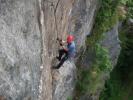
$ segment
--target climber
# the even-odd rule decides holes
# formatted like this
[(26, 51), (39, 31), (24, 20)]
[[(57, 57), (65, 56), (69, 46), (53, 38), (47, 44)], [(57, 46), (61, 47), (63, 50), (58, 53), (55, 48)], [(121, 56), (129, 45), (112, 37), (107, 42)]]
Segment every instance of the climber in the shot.
[[(61, 47), (62, 47), (59, 51), (59, 55), (60, 56), (56, 57), (60, 62), (59, 63), (55, 68), (59, 69), (63, 64), (66, 60), (70, 59), (70, 61), (73, 57), (74, 59), (76, 49), (75, 51), (75, 49), (74, 36), (72, 35), (68, 35), (67, 40), (68, 41), (64, 41), (61, 39), (57, 38), (57, 39), (59, 42)], [(65, 47), (65, 44), (67, 44), (67, 47)]]

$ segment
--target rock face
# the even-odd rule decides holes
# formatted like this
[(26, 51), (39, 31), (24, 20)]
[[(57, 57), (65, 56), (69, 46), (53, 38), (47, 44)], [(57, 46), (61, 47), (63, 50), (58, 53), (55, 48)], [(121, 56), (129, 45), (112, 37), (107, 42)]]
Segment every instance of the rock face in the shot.
[(110, 57), (110, 61), (111, 61), (113, 66), (115, 66), (117, 64), (117, 60), (120, 53), (121, 48), (120, 45), (120, 41), (118, 37), (118, 29), (119, 31), (118, 26), (120, 25), (116, 24), (111, 30), (106, 33), (105, 32), (105, 37), (102, 41), (101, 43), (102, 45), (103, 46), (107, 48), (109, 52)]
[[(67, 100), (67, 98), (72, 96), (76, 78), (76, 67), (73, 62), (69, 61), (65, 62), (63, 66), (59, 70), (55, 70), (51, 69), (51, 66), (53, 58), (58, 55), (58, 51), (59, 47), (57, 40), (56, 42), (57, 37), (64, 39), (66, 39), (66, 36), (70, 33), (75, 36), (75, 41), (77, 49), (77, 52), (79, 52), (81, 48), (85, 46), (85, 41), (86, 35), (90, 34), (93, 24), (95, 16), (96, 11), (98, 7), (98, 3), (97, 0), (0, 0), (0, 98), (4, 98), (7, 100)], [(103, 43), (105, 45), (113, 45), (111, 44), (106, 44), (106, 41), (110, 40), (111, 42), (113, 38), (116, 39), (117, 35), (114, 37), (108, 38), (113, 33), (109, 33), (107, 37)], [(117, 53), (116, 50), (111, 49), (110, 53), (111, 52)], [(115, 43), (112, 44), (115, 45)]]
[[(90, 34), (93, 24), (98, 4), (97, 0), (0, 0), (0, 94), (0, 98), (4, 98), (7, 100), (67, 100), (67, 98), (72, 96), (76, 78), (76, 67), (73, 62), (68, 61), (64, 63), (64, 64), (59, 70), (55, 70), (51, 69), (51, 64), (54, 57), (58, 55), (58, 51), (59, 47), (57, 40), (56, 42), (57, 36), (65, 40), (67, 35), (70, 33), (75, 36), (75, 41), (77, 49), (77, 52), (79, 52), (81, 48), (85, 46), (85, 41), (86, 35)], [(107, 47), (110, 51), (111, 56), (112, 60), (116, 59), (116, 54), (119, 48), (118, 41), (113, 43), (111, 42), (117, 39), (117, 34), (113, 35), (112, 34), (117, 32), (117, 28), (114, 28), (111, 32), (107, 33), (107, 37), (102, 41), (103, 45)]]
[[(43, 66), (44, 68), (42, 72), (43, 72), (41, 76), (42, 84), (40, 87), (41, 93), (40, 99), (43, 100), (44, 97), (47, 100), (52, 100), (50, 99), (57, 100), (67, 100), (73, 93), (73, 89), (76, 81), (75, 80), (75, 73), (76, 69), (74, 65), (68, 62), (66, 62), (62, 68), (58, 71), (52, 70), (50, 68), (50, 63), (57, 54), (58, 48), (59, 47), (56, 38), (59, 37), (65, 40), (69, 32), (75, 36), (75, 41), (77, 49), (77, 53), (81, 48), (81, 47), (85, 46), (85, 40), (86, 36), (90, 33), (93, 23), (95, 13), (97, 9), (97, 0), (55, 0), (47, 1), (47, 0), (41, 2), (41, 6), (42, 16), (45, 16), (40, 18), (42, 18), (42, 29), (43, 37), (45, 42), (43, 44), (43, 48), (46, 47), (43, 52), (43, 54), (46, 54), (43, 60), (44, 61), (45, 61)], [(52, 78), (48, 76), (52, 76), (53, 80)], [(48, 74), (51, 73), (52, 71), (52, 74)], [(52, 82), (53, 86), (51, 84)]]
[(69, 98), (73, 96), (73, 91), (75, 86), (76, 76), (76, 67), (72, 62), (68, 61), (66, 61), (63, 66), (64, 67), (62, 67), (58, 70), (53, 70), (52, 75), (53, 73), (53, 88), (54, 86), (53, 90), (54, 88), (53, 93), (53, 100), (67, 100), (67, 98)]
[(39, 30), (38, 22), (37, 17), (37, 12), (36, 0), (0, 0), (0, 95), (6, 98), (6, 100), (20, 100), (24, 99), (26, 100), (28, 99), (37, 100), (37, 96), (39, 92), (38, 90), (40, 73), (40, 67), (42, 62), (41, 53), (42, 46), (41, 45), (41, 34)]
[(58, 37), (65, 39), (69, 32), (75, 34), (75, 40), (77, 47), (77, 51), (79, 51), (81, 47), (85, 45), (85, 39), (86, 35), (90, 33), (93, 23), (95, 12), (97, 8), (97, 0), (0, 0), (0, 95), (4, 98), (8, 100), (39, 100), (37, 99), (44, 100), (65, 100), (72, 95), (73, 90), (75, 82), (76, 68), (74, 64), (70, 63), (69, 61), (64, 64), (62, 68), (58, 71), (51, 70), (51, 62), (57, 54), (58, 46), (56, 39)]

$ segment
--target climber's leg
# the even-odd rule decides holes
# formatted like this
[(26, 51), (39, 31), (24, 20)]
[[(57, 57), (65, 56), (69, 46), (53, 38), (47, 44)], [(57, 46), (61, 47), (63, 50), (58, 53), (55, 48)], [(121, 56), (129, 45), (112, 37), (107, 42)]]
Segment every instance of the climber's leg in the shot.
[(58, 70), (68, 58), (68, 57), (67, 53), (60, 61), (60, 62), (56, 67)]
[(67, 55), (67, 53), (64, 49), (60, 49), (59, 52), (59, 57), (56, 58), (60, 61), (61, 60), (63, 55)]

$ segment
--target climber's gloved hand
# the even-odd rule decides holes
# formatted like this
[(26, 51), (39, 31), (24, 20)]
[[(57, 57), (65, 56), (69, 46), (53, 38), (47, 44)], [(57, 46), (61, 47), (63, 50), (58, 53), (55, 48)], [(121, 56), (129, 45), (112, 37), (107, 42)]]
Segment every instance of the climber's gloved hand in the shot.
[(57, 41), (59, 41), (60, 46), (63, 46), (62, 39), (61, 40), (58, 36)]
[(57, 36), (57, 41), (62, 41), (62, 39), (58, 37)]
[(60, 46), (63, 46), (63, 43), (60, 43)]

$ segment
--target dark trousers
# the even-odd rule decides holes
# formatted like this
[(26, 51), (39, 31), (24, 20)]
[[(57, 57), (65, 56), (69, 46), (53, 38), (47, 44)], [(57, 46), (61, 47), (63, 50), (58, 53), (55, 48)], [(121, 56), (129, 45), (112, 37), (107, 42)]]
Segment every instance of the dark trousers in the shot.
[(59, 69), (68, 58), (68, 52), (66, 50), (62, 49), (60, 49), (59, 52), (59, 57), (58, 58), (60, 62), (59, 63), (59, 64), (55, 67)]

